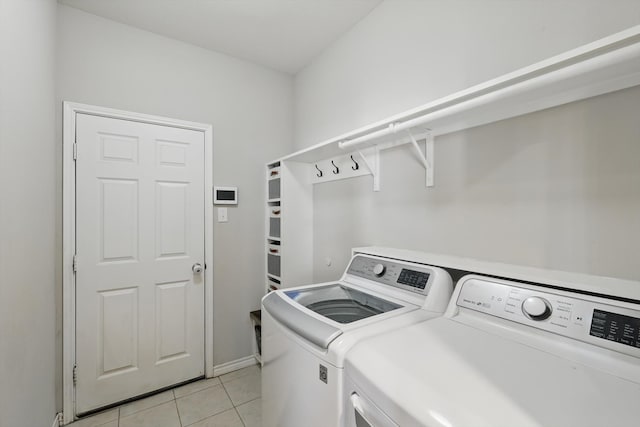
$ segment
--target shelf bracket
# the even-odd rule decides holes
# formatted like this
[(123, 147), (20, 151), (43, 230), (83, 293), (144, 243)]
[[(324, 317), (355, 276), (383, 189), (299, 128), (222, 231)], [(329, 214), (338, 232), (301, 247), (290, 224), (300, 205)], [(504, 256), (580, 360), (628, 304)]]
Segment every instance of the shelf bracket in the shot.
[(364, 154), (360, 151), (357, 152), (360, 157), (361, 158), (371, 174), (373, 178), (373, 191), (380, 191), (380, 174), (379, 149), (376, 145), (373, 160), (373, 166), (369, 161)]
[(433, 136), (430, 131), (426, 134), (425, 143), (425, 150), (424, 154), (410, 129), (407, 129), (411, 142), (419, 158), (425, 169), (426, 181), (426, 187), (434, 187), (434, 141)]

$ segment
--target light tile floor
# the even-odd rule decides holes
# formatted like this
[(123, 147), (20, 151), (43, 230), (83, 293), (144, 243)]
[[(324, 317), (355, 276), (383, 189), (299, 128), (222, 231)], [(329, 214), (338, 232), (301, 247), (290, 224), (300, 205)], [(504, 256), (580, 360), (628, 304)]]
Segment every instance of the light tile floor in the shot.
[(69, 425), (69, 427), (232, 427), (261, 427), (261, 371), (258, 365), (225, 374), (216, 378), (198, 381), (111, 409), (77, 421)]

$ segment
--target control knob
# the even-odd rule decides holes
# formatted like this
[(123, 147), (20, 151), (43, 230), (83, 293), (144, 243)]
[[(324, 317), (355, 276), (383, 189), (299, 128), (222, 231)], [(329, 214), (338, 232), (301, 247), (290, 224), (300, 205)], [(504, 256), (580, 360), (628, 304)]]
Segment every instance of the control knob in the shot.
[(530, 297), (525, 300), (522, 305), (522, 310), (525, 315), (529, 318), (533, 320), (542, 320), (546, 319), (551, 316), (552, 310), (551, 305), (546, 299), (539, 297)]
[(375, 276), (379, 277), (383, 276), (386, 270), (386, 268), (383, 264), (379, 263), (373, 267), (373, 272)]

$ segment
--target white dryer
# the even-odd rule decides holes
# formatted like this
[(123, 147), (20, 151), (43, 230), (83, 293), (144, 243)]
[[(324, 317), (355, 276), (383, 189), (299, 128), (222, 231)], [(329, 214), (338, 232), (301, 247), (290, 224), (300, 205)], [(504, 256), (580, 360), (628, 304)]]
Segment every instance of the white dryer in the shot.
[(340, 281), (299, 287), (271, 292), (262, 300), (262, 418), (264, 427), (338, 427), (343, 419), (343, 366), (345, 353), (360, 339), (442, 315), (448, 304), (453, 289), (451, 277), (444, 269), (403, 260), (357, 253), (352, 259)]
[(348, 353), (345, 364), (345, 425), (352, 427), (424, 426), (433, 427), (619, 427), (640, 425), (638, 406), (640, 402), (640, 304), (635, 301), (470, 275), (459, 281), (445, 316), (361, 341)]

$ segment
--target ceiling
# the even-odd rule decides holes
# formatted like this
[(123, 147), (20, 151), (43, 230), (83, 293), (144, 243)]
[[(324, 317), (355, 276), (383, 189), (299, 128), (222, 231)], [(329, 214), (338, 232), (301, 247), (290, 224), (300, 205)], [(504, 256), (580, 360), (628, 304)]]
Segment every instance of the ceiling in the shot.
[(383, 0), (107, 0), (58, 0), (63, 4), (122, 23), (256, 63), (278, 70), (294, 74), (308, 64), (325, 49), (378, 5)]

